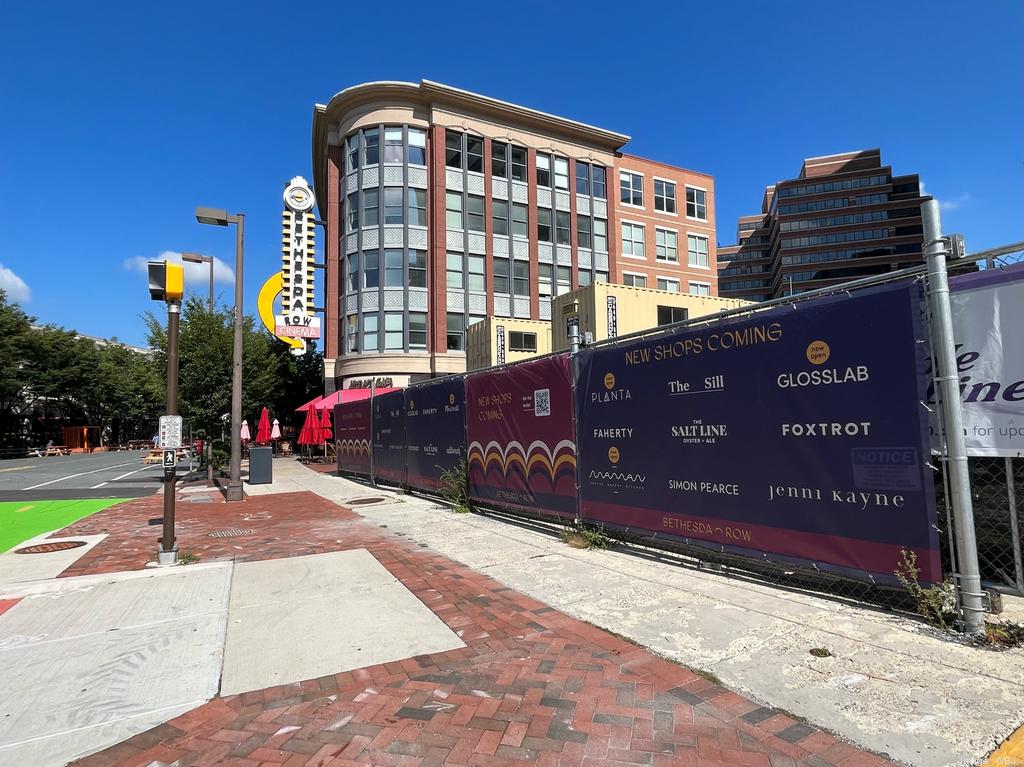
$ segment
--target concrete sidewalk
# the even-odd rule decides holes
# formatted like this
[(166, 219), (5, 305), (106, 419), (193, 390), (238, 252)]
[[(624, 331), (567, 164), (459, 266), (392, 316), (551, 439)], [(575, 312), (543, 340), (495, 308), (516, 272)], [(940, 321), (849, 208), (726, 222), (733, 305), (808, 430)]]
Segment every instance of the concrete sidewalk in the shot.
[[(357, 507), (360, 515), (578, 618), (630, 638), (665, 657), (717, 676), (727, 687), (765, 705), (788, 711), (855, 743), (911, 764), (932, 767), (978, 763), (1024, 721), (1024, 650), (997, 651), (968, 647), (935, 635), (920, 623), (888, 613), (640, 558), (621, 551), (577, 551), (546, 535), (483, 516), (446, 514), (428, 500), (392, 493), (308, 469), (293, 461), (275, 461), (275, 484), (259, 488), (262, 493), (303, 488), (339, 503), (372, 496), (389, 499), (386, 503)], [(817, 658), (808, 653), (812, 647), (828, 647), (833, 657)]]

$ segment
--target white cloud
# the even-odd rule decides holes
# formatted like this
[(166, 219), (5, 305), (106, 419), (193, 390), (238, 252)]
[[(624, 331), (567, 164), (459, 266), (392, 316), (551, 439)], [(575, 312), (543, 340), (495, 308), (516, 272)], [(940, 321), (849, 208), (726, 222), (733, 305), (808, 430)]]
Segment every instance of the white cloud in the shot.
[[(184, 263), (186, 286), (197, 291), (202, 291), (209, 283), (209, 263), (202, 263), (182, 262), (181, 253), (173, 251), (164, 251), (154, 258), (149, 258), (138, 256), (127, 259), (123, 262), (124, 268), (131, 271), (138, 271), (146, 275), (149, 261), (164, 261), (172, 263)], [(232, 268), (218, 258), (214, 257), (214, 283), (234, 284), (234, 273)]]
[[(964, 192), (958, 197), (951, 199), (941, 199), (935, 195), (931, 195), (939, 202), (940, 209), (944, 211), (952, 211), (957, 209), (967, 203), (972, 199), (970, 193)], [(920, 181), (920, 191), (922, 196), (928, 195), (926, 188), (925, 181)]]
[(969, 193), (965, 192), (955, 199), (940, 200), (940, 209), (946, 211), (955, 210), (971, 200), (971, 197)]
[(12, 270), (5, 267), (0, 262), (0, 289), (5, 292), (9, 300), (18, 303), (25, 303), (31, 300), (31, 291), (28, 285)]

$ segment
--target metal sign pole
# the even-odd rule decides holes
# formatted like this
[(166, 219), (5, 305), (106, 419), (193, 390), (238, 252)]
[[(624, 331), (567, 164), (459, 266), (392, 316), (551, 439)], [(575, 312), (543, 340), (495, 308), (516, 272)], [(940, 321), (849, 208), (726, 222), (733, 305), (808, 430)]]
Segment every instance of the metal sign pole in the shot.
[(952, 506), (955, 522), (960, 574), (958, 587), (966, 633), (980, 633), (984, 627), (984, 609), (969, 475), (955, 351), (946, 259), (947, 255), (946, 243), (942, 239), (938, 200), (930, 200), (922, 203), (922, 218), (924, 233), (924, 248), (928, 271), (928, 299), (930, 303), (936, 356), (938, 362), (935, 379), (940, 394), (945, 431), (946, 467), (950, 481)]
[[(179, 335), (180, 301), (168, 301), (168, 341), (166, 407), (167, 415), (172, 416), (177, 414), (177, 402), (179, 355), (178, 346)], [(160, 564), (172, 565), (177, 563), (177, 549), (175, 535), (175, 490), (176, 470), (172, 462), (172, 466), (164, 468), (164, 501), (163, 532), (159, 557)], [(176, 456), (176, 447), (172, 455)]]

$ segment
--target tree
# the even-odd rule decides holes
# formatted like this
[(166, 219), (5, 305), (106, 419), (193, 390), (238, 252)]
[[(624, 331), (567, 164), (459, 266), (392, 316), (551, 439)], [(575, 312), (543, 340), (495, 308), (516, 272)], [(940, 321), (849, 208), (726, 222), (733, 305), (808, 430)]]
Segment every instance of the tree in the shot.
[[(217, 306), (212, 312), (205, 301), (192, 297), (182, 307), (179, 340), (179, 412), (195, 429), (209, 436), (219, 435), (222, 427), (221, 415), (230, 413), (233, 345), (233, 316), (229, 309)], [(292, 415), (294, 408), (313, 397), (322, 386), (322, 358), (314, 351), (299, 359), (290, 355), (286, 347), (256, 325), (252, 317), (246, 316), (243, 322), (243, 372), (242, 407), (243, 417), (251, 420), (257, 417), (260, 408), (265, 406), (283, 420)], [(166, 379), (166, 330), (162, 320), (151, 314), (146, 317), (149, 344), (154, 350), (153, 359), (163, 383)]]
[(14, 444), (20, 431), (18, 423), (24, 408), (25, 385), (23, 371), (28, 340), (33, 319), (24, 313), (20, 306), (9, 302), (4, 291), (0, 289), (0, 445), (9, 445)]

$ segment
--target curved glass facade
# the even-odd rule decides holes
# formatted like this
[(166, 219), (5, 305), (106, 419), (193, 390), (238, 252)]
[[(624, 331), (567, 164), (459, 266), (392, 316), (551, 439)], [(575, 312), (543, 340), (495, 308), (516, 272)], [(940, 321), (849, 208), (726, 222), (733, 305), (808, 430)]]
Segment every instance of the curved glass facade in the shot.
[(356, 130), (346, 137), (344, 171), (341, 175), (342, 269), (341, 299), (344, 321), (343, 354), (358, 354), (418, 352), (427, 350), (428, 302), (427, 130), (409, 125), (380, 124)]

